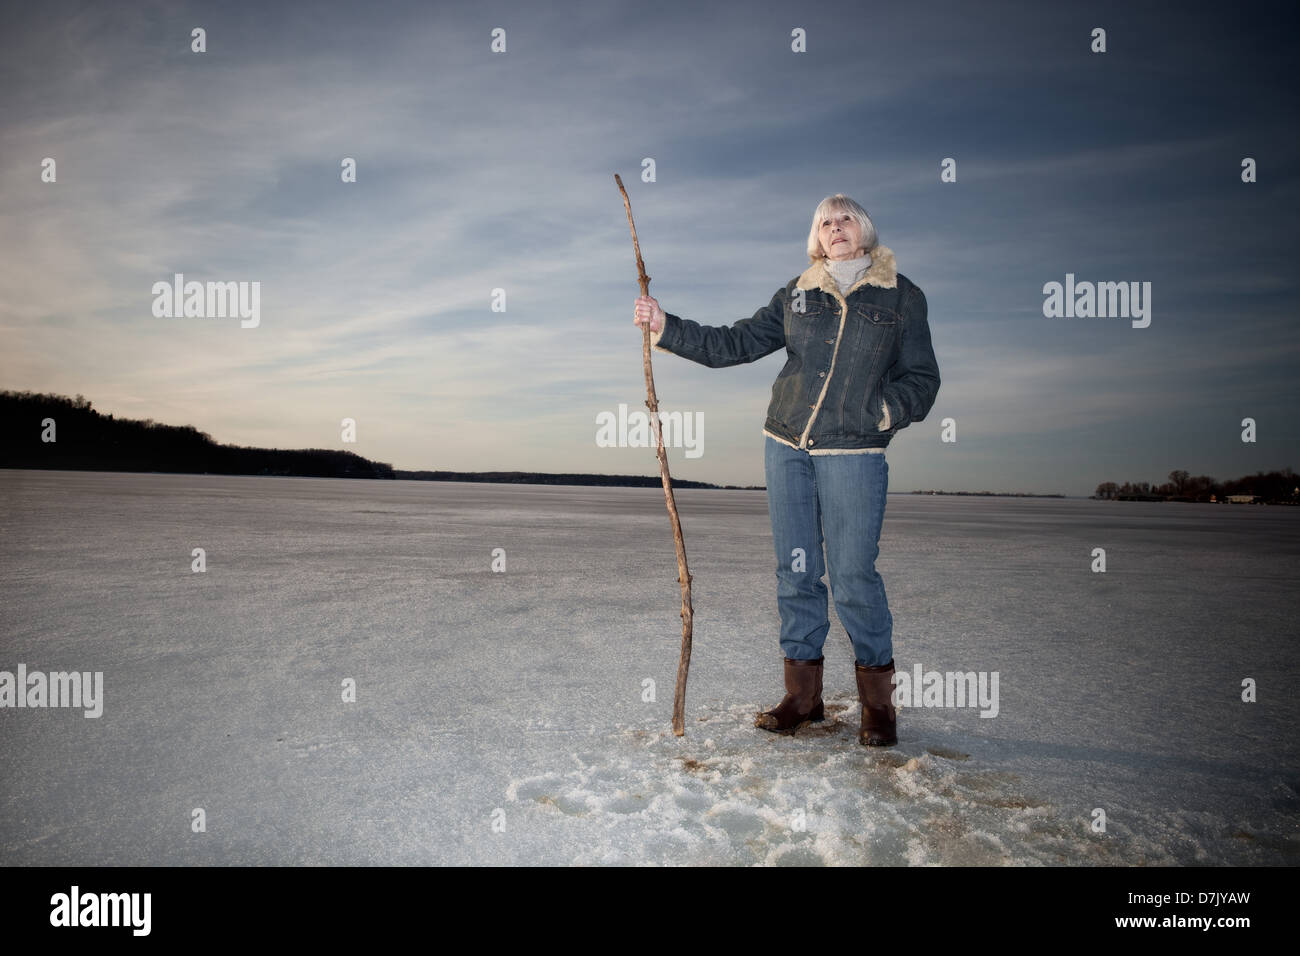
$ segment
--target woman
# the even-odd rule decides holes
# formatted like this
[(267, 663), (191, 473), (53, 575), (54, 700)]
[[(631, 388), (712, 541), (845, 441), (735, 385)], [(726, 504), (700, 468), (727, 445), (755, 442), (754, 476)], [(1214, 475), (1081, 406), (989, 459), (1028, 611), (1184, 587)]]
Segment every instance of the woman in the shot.
[(634, 324), (650, 326), (654, 347), (714, 368), (752, 362), (785, 346), (788, 358), (774, 384), (764, 429), (766, 483), (776, 556), (785, 696), (775, 708), (758, 715), (755, 726), (787, 734), (824, 717), (822, 694), (823, 644), (829, 628), (827, 590), (821, 579), (828, 570), (837, 612), (854, 646), (861, 711), (860, 742), (871, 747), (897, 744), (893, 686), (892, 621), (882, 579), (874, 568), (886, 501), (888, 467), (884, 452), (895, 433), (929, 414), (941, 382), (931, 343), (924, 293), (896, 269), (892, 250), (878, 243), (876, 231), (864, 208), (841, 193), (823, 200), (814, 212), (806, 250), (812, 266), (775, 293), (771, 301), (752, 316), (729, 327), (704, 325), (664, 312), (653, 296), (636, 299)]

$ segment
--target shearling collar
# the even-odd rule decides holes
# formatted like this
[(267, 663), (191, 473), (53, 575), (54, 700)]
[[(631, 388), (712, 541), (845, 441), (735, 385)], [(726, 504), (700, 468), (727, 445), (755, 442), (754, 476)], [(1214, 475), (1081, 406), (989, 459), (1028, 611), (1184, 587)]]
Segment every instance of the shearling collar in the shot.
[[(868, 284), (891, 289), (897, 287), (897, 272), (893, 250), (882, 244), (871, 250), (872, 263), (865, 275), (849, 289), (848, 294), (862, 285)], [(800, 275), (795, 287), (806, 290), (819, 289), (837, 297), (842, 297), (838, 285), (824, 265), (824, 260), (818, 260)]]

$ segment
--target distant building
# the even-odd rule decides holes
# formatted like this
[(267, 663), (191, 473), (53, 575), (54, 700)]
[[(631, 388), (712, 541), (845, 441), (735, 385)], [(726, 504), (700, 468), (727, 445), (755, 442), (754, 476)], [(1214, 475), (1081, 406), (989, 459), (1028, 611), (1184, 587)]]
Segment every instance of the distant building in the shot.
[(1230, 495), (1226, 497), (1229, 503), (1253, 503), (1257, 497), (1256, 495), (1249, 495), (1241, 494), (1239, 495)]

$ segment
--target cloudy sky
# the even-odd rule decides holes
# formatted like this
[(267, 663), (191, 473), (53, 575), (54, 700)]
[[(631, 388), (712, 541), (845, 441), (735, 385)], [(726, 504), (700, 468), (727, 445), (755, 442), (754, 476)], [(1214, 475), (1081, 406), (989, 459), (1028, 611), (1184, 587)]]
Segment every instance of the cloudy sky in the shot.
[[(40, 3), (7, 8), (0, 49), (0, 387), (85, 395), (102, 412), (196, 426), (220, 442), (279, 447), (346, 447), (399, 468), (657, 473), (650, 449), (597, 447), (597, 414), (644, 406), (640, 333), (631, 322), (637, 275), (615, 171), (628, 183), (652, 291), (670, 312), (718, 326), (749, 316), (808, 264), (802, 246), (817, 201), (843, 191), (866, 206), (902, 272), (924, 289), (943, 385), (929, 418), (899, 433), (890, 447), (891, 487), (1090, 494), (1101, 480), (1162, 480), (1175, 468), (1222, 478), (1297, 465), (1297, 145), (1292, 35), (1272, 27), (1291, 5), (1252, 4), (1249, 16), (1223, 17), (1221, 4), (841, 3), (514, 3)], [(661, 407), (704, 416), (703, 455), (669, 451), (674, 476), (723, 483), (762, 484), (762, 422), (782, 354), (721, 371), (655, 353)], [(261, 325), (242, 329), (238, 319), (155, 318), (152, 285), (178, 272), (188, 279), (261, 282)], [(1151, 321), (1043, 317), (1043, 284), (1075, 280), (1151, 282)], [(1257, 419), (1258, 442), (1242, 444), (1239, 422)], [(342, 418), (357, 420), (358, 442), (341, 443)], [(1258, 162), (1258, 183), (1242, 183), (1243, 158)], [(357, 182), (340, 181), (343, 158), (357, 160)], [(191, 52), (193, 28), (205, 29), (207, 52)], [(1095, 27), (1106, 30), (1106, 53), (1090, 52)], [(791, 51), (793, 29), (806, 30), (807, 53)], [(41, 182), (44, 158), (55, 159), (57, 182)], [(957, 442), (939, 440), (943, 420), (955, 420)], [(956, 160), (956, 182), (940, 181), (944, 159)], [(505, 53), (491, 51), (493, 29), (505, 30)], [(491, 311), (495, 288), (505, 289), (506, 311)], [(654, 159), (656, 182), (641, 179), (645, 158)]]

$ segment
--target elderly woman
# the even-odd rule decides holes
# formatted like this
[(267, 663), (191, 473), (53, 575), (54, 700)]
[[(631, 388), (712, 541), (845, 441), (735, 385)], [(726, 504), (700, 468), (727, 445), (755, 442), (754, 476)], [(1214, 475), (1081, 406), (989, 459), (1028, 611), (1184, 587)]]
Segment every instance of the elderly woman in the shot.
[(653, 296), (636, 299), (634, 323), (650, 326), (654, 347), (714, 368), (752, 362), (784, 347), (788, 357), (774, 384), (764, 429), (766, 482), (775, 553), (786, 695), (774, 709), (757, 715), (756, 727), (787, 734), (824, 717), (822, 696), (823, 646), (829, 627), (827, 590), (821, 579), (828, 570), (837, 613), (853, 645), (861, 708), (860, 742), (871, 747), (897, 744), (891, 616), (881, 575), (874, 568), (886, 503), (888, 472), (885, 451), (895, 432), (927, 416), (941, 384), (927, 321), (927, 302), (922, 290), (896, 270), (893, 251), (881, 244), (866, 210), (841, 193), (824, 199), (814, 211), (806, 249), (812, 266), (782, 288), (751, 317), (729, 326), (707, 326), (664, 312)]

